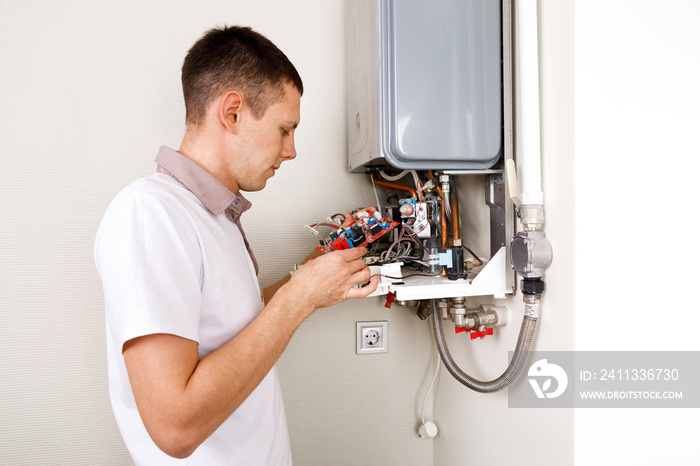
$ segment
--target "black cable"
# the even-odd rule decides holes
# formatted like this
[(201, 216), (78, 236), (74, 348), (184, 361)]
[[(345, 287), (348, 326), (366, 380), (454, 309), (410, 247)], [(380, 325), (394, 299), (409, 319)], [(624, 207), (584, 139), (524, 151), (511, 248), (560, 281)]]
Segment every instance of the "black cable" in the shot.
[(442, 270), (434, 274), (426, 274), (420, 273), (410, 274), (403, 277), (395, 277), (386, 275), (382, 275), (386, 278), (400, 280), (411, 277), (415, 276), (434, 277), (439, 276), (442, 271)]

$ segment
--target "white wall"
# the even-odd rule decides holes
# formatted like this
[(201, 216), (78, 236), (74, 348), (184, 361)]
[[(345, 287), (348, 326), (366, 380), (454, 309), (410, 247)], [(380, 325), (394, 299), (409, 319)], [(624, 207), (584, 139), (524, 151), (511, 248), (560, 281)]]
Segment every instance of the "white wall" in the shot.
[[(92, 239), (110, 197), (134, 178), (152, 173), (154, 155), (160, 143), (177, 147), (184, 128), (178, 70), (187, 48), (207, 27), (228, 22), (252, 25), (278, 43), (299, 68), (306, 85), (298, 143), (300, 156), (281, 170), (266, 190), (251, 196), (256, 206), (244, 219), (263, 269), (262, 280), (267, 284), (286, 271), (315, 241), (297, 226), (336, 211), (373, 202), (365, 179), (345, 172), (344, 85), (342, 0), (164, 2), (0, 1), (0, 355), (0, 464), (130, 464), (107, 403), (102, 290), (92, 264)], [(624, 2), (540, 0), (543, 161), (547, 233), (555, 252), (534, 349), (543, 350), (697, 350), (697, 299), (693, 299), (698, 253), (693, 241), (694, 181), (700, 162), (696, 141), (700, 101), (696, 22), (700, 6), (691, 0)], [(506, 464), (683, 464), (700, 453), (694, 434), (700, 426), (694, 410), (508, 410), (505, 394), (476, 395), (441, 373), (434, 417), (442, 432), (434, 442), (416, 439), (414, 432), (434, 355), (427, 325), (403, 309), (384, 310), (375, 300), (319, 311), (302, 326), (280, 363), (297, 464), (359, 464), (371, 453), (375, 464), (429, 465)], [(516, 322), (491, 339), (472, 343), (449, 338), (453, 355), (467, 370), (484, 377), (500, 374), (517, 334)], [(377, 318), (390, 321), (391, 346), (388, 355), (354, 356), (354, 321)], [(466, 220), (483, 216), (483, 209), (463, 209)], [(517, 322), (521, 299), (507, 300)], [(294, 193), (295, 203), (279, 203), (278, 198)], [(658, 317), (669, 321), (655, 325), (649, 322)], [(463, 195), (481, 188), (469, 184)]]
[[(346, 171), (343, 0), (173, 1), (168, 0), (104, 2), (84, 1), (0, 1), (0, 368), (0, 464), (42, 464), (101, 465), (130, 463), (111, 413), (107, 391), (102, 291), (92, 260), (92, 240), (105, 208), (117, 191), (134, 179), (154, 172), (154, 157), (161, 143), (177, 148), (185, 125), (178, 72), (187, 49), (207, 28), (226, 23), (251, 25), (274, 40), (296, 64), (307, 88), (302, 101), (302, 123), (297, 133), (298, 158), (281, 169), (266, 191), (249, 196), (255, 207), (243, 218), (262, 267), (265, 285), (282, 276), (317, 242), (301, 226), (336, 212), (373, 203), (366, 178)], [(296, 463), (306, 465), (353, 465), (365, 462), (368, 452), (382, 464), (424, 465), (432, 462), (432, 443), (419, 440), (414, 431), (433, 356), (427, 327), (414, 316), (405, 317), (402, 309), (386, 311), (376, 299), (316, 312), (301, 328), (280, 365)], [(390, 349), (387, 355), (361, 356), (354, 355), (355, 320), (389, 320)]]
[[(659, 351), (700, 350), (696, 330), (700, 324), (696, 288), (700, 253), (695, 245), (697, 192), (695, 176), (700, 169), (700, 152), (697, 141), (700, 103), (700, 59), (697, 20), (700, 16), (700, 3), (688, 0), (654, 1), (588, 0), (576, 2), (576, 346), (578, 350), (650, 350)], [(700, 453), (696, 435), (700, 426), (696, 409), (598, 410), (576, 410), (576, 465), (640, 464), (693, 464)]]
[[(574, 190), (573, 87), (573, 38), (574, 8), (573, 1), (539, 0), (539, 15), (542, 160), (545, 219), (545, 230), (554, 252), (553, 262), (545, 276), (547, 290), (543, 298), (537, 327), (531, 349), (538, 351), (569, 351), (574, 349), (574, 238), (572, 234)], [(574, 412), (569, 409), (508, 409), (508, 391), (503, 390), (493, 394), (479, 394), (462, 386), (443, 370), (436, 396), (435, 421), (441, 430), (434, 447), (434, 465), (439, 466), (490, 465), (543, 465), (560, 466), (572, 464), (574, 444)], [(518, 292), (516, 296), (497, 302), (508, 306), (511, 311), (511, 323), (496, 330), (494, 338), (472, 342), (453, 334), (447, 341), (454, 358), (464, 371), (483, 380), (490, 380), (500, 375), (507, 366), (508, 352), (514, 349), (523, 313), (522, 295)], [(473, 207), (459, 206), (462, 215), (471, 216)], [(470, 223), (464, 237), (469, 238), (475, 234)], [(516, 120), (516, 148), (521, 144)], [(474, 305), (484, 301), (472, 297)]]

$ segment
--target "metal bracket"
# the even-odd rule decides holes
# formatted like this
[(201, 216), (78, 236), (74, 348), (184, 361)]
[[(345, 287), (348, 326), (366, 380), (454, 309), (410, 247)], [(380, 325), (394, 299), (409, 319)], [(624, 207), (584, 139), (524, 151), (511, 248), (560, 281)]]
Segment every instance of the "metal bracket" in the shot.
[(485, 177), (485, 201), (490, 209), (490, 253), (492, 257), (502, 247), (506, 245), (506, 203), (505, 186), (503, 174), (495, 174)]

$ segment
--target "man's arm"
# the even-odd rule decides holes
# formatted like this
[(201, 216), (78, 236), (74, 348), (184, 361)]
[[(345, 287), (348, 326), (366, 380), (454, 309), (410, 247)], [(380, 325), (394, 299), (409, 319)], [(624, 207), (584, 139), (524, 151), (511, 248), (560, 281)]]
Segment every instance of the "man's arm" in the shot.
[(167, 454), (179, 458), (187, 457), (227, 419), (260, 383), (280, 356), (297, 328), (315, 309), (330, 306), (351, 298), (368, 296), (376, 289), (378, 281), (374, 280), (364, 288), (353, 287), (370, 279), (369, 270), (362, 260), (366, 248), (356, 248), (331, 253), (309, 261), (284, 284), (278, 288), (261, 313), (238, 335), (218, 349), (200, 360), (196, 342), (172, 335), (162, 334), (144, 336), (127, 341), (122, 350), (132, 388), (141, 417), (153, 441)]
[[(278, 290), (291, 279), (291, 275), (289, 274), (283, 278), (283, 279), (272, 285), (264, 289), (263, 292), (264, 300), (266, 304), (270, 302), (271, 299)], [(304, 264), (311, 260), (321, 256), (322, 254), (315, 250), (308, 256), (303, 260), (302, 264)]]

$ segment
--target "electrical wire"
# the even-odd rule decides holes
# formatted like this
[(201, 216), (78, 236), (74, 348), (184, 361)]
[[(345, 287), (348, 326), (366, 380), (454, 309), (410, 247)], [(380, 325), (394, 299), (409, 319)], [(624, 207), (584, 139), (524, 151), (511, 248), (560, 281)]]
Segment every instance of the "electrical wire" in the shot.
[(442, 271), (442, 269), (438, 272), (433, 274), (425, 273), (415, 273), (406, 275), (402, 277), (397, 277), (387, 276), (385, 275), (386, 278), (395, 279), (403, 279), (417, 276), (428, 277), (435, 277), (440, 275)]
[(333, 223), (321, 222), (320, 223), (316, 223), (308, 225), (304, 225), (305, 228), (315, 235), (319, 235), (319, 231), (315, 229), (317, 228), (315, 227), (323, 226), (331, 228), (335, 230), (341, 227), (338, 225)]
[(319, 226), (323, 226), (331, 228), (336, 229), (340, 228), (340, 225), (332, 223), (322, 222), (320, 223), (319, 223), (308, 225), (309, 227), (314, 228), (318, 227)]
[(375, 181), (373, 176), (370, 176), (371, 182), (372, 180), (373, 189), (377, 205), (377, 209), (380, 213), (381, 211), (381, 205), (379, 201), (379, 198)]
[(435, 277), (440, 275), (442, 271), (442, 269), (438, 272), (433, 274), (423, 273), (416, 273), (410, 274), (400, 277), (391, 276), (379, 273), (377, 273), (371, 276), (370, 280), (375, 277), (378, 276), (394, 280), (402, 280), (406, 278), (417, 276), (430, 277)]
[(399, 232), (399, 236), (397, 240), (390, 245), (389, 248), (380, 255), (380, 261), (384, 262), (388, 260), (394, 247), (395, 246), (401, 241), (403, 233), (403, 227)]
[(440, 356), (438, 352), (435, 367), (435, 371), (429, 386), (427, 390), (422, 404), (421, 411), (421, 420), (422, 424), (425, 424), (424, 411), (425, 405), (428, 397), (431, 391), (440, 369), (441, 361)]
[[(415, 245), (421, 252), (421, 256), (414, 259), (422, 259), (423, 253), (423, 245), (413, 237), (408, 235), (404, 236), (404, 233), (411, 230), (404, 224), (399, 232), (399, 238), (391, 244), (387, 250), (380, 254), (380, 261), (386, 263), (402, 258), (407, 258), (411, 253), (413, 249), (410, 245)], [(399, 248), (395, 253), (394, 250), (395, 246)], [(405, 245), (408, 242), (409, 246)], [(394, 256), (392, 260), (392, 255)]]
[(399, 175), (392, 176), (388, 175), (384, 170), (380, 170), (380, 175), (384, 178), (389, 181), (397, 181), (404, 177), (407, 173), (411, 173), (414, 179), (414, 183), (417, 183), (419, 180), (417, 172), (414, 170), (405, 170), (398, 174)]
[(414, 260), (413, 261), (413, 262), (424, 266), (427, 267), (431, 266), (428, 264), (430, 263), (420, 260), (416, 260), (418, 259)]

